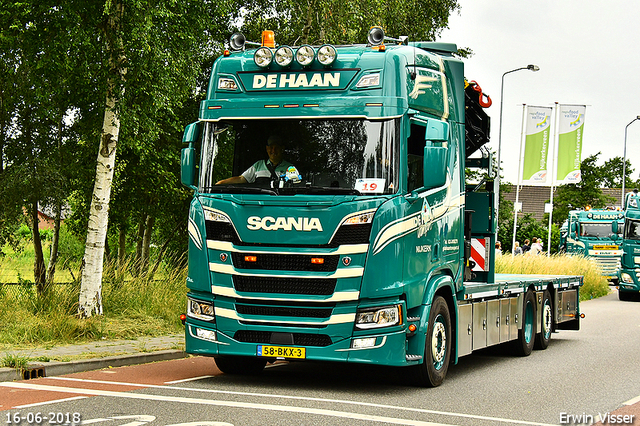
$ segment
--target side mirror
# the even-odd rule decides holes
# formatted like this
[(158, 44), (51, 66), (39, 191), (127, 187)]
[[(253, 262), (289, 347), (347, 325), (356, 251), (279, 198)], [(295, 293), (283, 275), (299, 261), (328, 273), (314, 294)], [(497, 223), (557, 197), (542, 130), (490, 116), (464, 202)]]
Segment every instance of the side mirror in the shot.
[(182, 184), (195, 190), (196, 176), (196, 154), (193, 145), (199, 139), (201, 132), (201, 126), (199, 122), (195, 122), (188, 125), (185, 129), (183, 136), (183, 144), (187, 144), (189, 146), (182, 149), (181, 156), (181, 180)]
[(192, 146), (187, 148), (183, 148), (181, 154), (181, 180), (182, 184), (195, 190), (195, 177), (196, 172), (195, 161), (195, 150)]
[(447, 173), (447, 148), (443, 147), (429, 146), (425, 146), (424, 150), (423, 179), (425, 188), (429, 189), (439, 187), (445, 185)]
[(183, 141), (182, 139), (183, 144), (190, 144), (194, 143), (199, 139), (201, 132), (201, 126), (200, 122), (196, 122), (190, 124), (186, 126), (183, 136)]
[(619, 231), (618, 221), (613, 221), (612, 224), (612, 233), (616, 235), (616, 237)]

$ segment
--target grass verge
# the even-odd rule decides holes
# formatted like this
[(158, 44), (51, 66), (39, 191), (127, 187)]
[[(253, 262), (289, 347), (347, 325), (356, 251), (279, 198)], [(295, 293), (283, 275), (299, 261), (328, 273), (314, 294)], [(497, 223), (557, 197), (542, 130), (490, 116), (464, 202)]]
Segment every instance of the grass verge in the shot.
[(558, 254), (547, 257), (543, 255), (537, 256), (517, 256), (505, 255), (496, 257), (496, 273), (522, 274), (563, 275), (582, 275), (584, 278), (583, 285), (580, 290), (580, 300), (582, 301), (600, 297), (607, 295), (610, 291), (607, 279), (603, 277), (593, 259), (580, 256)]

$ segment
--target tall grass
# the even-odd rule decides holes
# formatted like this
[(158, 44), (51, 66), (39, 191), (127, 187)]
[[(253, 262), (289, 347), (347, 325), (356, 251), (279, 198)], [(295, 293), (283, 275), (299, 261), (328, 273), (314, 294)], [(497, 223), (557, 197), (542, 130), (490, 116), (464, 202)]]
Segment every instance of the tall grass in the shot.
[(562, 275), (582, 275), (584, 278), (584, 283), (580, 290), (580, 300), (587, 300), (603, 296), (609, 293), (608, 281), (601, 274), (600, 270), (592, 259), (587, 257), (561, 254), (557, 254), (548, 257), (543, 255), (535, 256), (517, 256), (505, 255), (496, 257), (496, 273), (523, 274)]
[(181, 332), (183, 328), (179, 318), (180, 313), (184, 312), (186, 300), (186, 267), (176, 269), (163, 262), (153, 278), (148, 274), (133, 275), (128, 272), (132, 270), (132, 265), (128, 264), (117, 269), (115, 263), (105, 265), (102, 292), (104, 315), (81, 321), (77, 316), (80, 283), (51, 285), (45, 295), (38, 296), (33, 285), (28, 284), (0, 286), (0, 348), (18, 345), (50, 345), (99, 340), (103, 338), (135, 338), (141, 336), (154, 336)]

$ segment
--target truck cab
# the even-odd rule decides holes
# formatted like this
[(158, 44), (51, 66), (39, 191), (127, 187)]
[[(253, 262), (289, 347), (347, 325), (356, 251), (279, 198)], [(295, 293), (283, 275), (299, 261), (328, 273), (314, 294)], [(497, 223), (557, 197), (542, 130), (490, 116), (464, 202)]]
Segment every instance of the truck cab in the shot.
[[(622, 255), (622, 235), (617, 232), (621, 227), (624, 217), (623, 212), (616, 208), (602, 209), (593, 209), (587, 207), (583, 209), (570, 211), (567, 219), (561, 228), (560, 251), (564, 251), (569, 254), (580, 255), (593, 259), (603, 275), (615, 285), (618, 281), (618, 272), (620, 268)], [(613, 226), (614, 221), (616, 223), (615, 230)]]
[(624, 211), (624, 225), (622, 231), (623, 235), (622, 244), (623, 252), (621, 268), (618, 275), (619, 276), (618, 293), (619, 299), (625, 301), (640, 300), (640, 197), (636, 189), (632, 192), (625, 194)]

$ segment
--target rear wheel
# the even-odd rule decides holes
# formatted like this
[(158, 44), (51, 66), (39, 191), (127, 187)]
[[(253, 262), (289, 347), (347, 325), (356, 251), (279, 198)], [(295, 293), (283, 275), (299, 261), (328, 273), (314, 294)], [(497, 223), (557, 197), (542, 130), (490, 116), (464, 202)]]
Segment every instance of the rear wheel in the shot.
[(551, 338), (553, 318), (553, 314), (551, 298), (549, 291), (545, 290), (542, 297), (540, 329), (540, 332), (536, 335), (535, 348), (545, 350), (548, 346)]
[(216, 365), (224, 374), (251, 375), (260, 373), (264, 369), (267, 359), (239, 356), (217, 356), (215, 359)]
[(521, 321), (522, 325), (521, 329), (518, 330), (518, 337), (515, 344), (516, 353), (521, 356), (528, 356), (532, 351), (534, 344), (536, 332), (536, 302), (534, 292), (529, 289), (525, 294), (523, 302), (523, 308)]
[(430, 310), (425, 347), (424, 362), (416, 367), (418, 379), (421, 385), (433, 387), (439, 386), (444, 380), (447, 373), (450, 360), (451, 346), (452, 341), (451, 336), (451, 323), (448, 305), (443, 297), (437, 296), (434, 300)]

